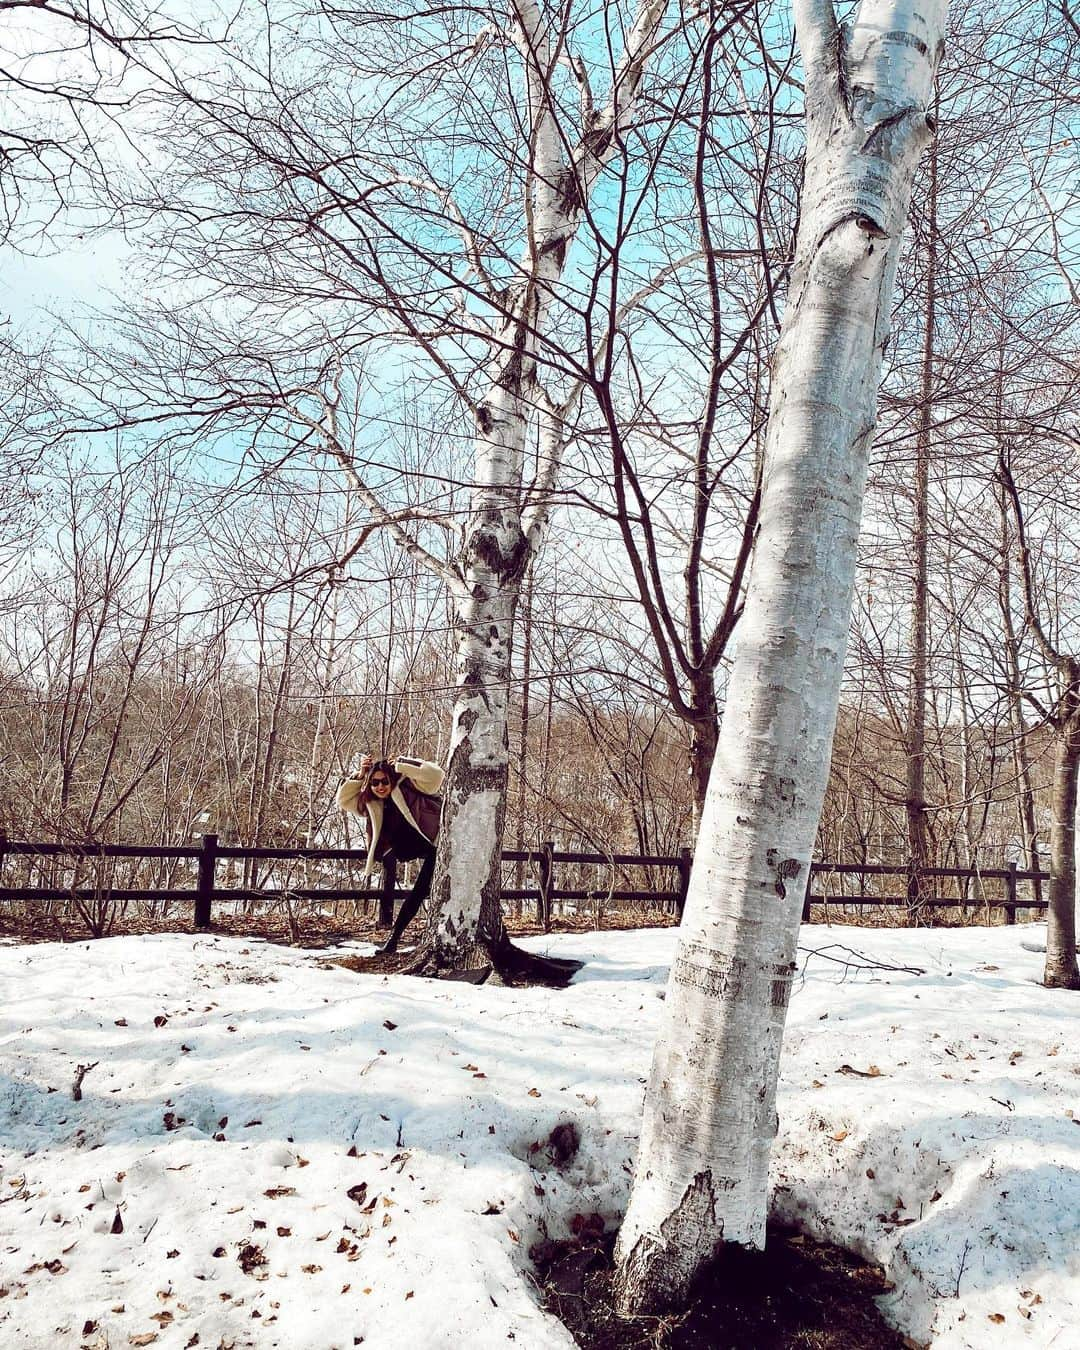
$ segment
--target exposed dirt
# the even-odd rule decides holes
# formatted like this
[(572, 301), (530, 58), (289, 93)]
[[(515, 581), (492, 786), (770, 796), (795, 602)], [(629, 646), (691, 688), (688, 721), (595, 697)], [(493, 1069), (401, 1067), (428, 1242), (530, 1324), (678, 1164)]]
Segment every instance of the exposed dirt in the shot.
[[(302, 911), (294, 913), (292, 926), (283, 906), (259, 906), (246, 912), (241, 908), (215, 911), (212, 932), (239, 937), (257, 937), (280, 944), (318, 948), (334, 946), (349, 940), (380, 942), (389, 931), (378, 926), (374, 919), (362, 913)], [(67, 906), (55, 905), (51, 913), (43, 907), (21, 904), (17, 907), (0, 902), (0, 936), (23, 942), (86, 941), (92, 936), (85, 922)], [(190, 906), (184, 905), (163, 916), (148, 914), (143, 907), (131, 906), (128, 913), (116, 917), (107, 936), (194, 931)], [(638, 908), (604, 915), (603, 930), (674, 926), (675, 917), (661, 910)], [(555, 918), (552, 933), (587, 932), (595, 928), (590, 917)], [(537, 923), (507, 916), (507, 931), (513, 936), (540, 935), (544, 930)], [(382, 972), (403, 969), (409, 958), (395, 955), (377, 967)], [(414, 930), (411, 926), (406, 941), (410, 941)]]
[[(215, 911), (211, 932), (238, 937), (255, 937), (279, 944), (320, 948), (351, 940), (379, 941), (379, 930), (373, 920), (364, 916), (305, 913), (295, 917), (293, 926), (283, 908), (268, 909), (260, 907), (251, 911)], [(51, 913), (28, 906), (14, 913), (0, 903), (0, 936), (24, 942), (86, 941), (92, 937), (87, 925), (73, 912), (62, 912), (58, 907)], [(133, 907), (129, 913), (117, 917), (110, 926), (107, 936), (194, 932), (191, 909), (186, 906), (162, 916), (154, 916)]]
[(401, 973), (423, 975), (477, 984), (490, 983), (514, 987), (539, 987), (564, 988), (582, 966), (582, 962), (533, 954), (518, 946), (504, 933), (501, 940), (486, 950), (480, 960), (488, 963), (467, 969), (439, 969), (419, 951), (386, 953), (378, 952), (371, 956), (349, 954), (340, 958), (332, 957), (329, 962), (358, 973), (375, 974)]
[(839, 1248), (815, 1242), (790, 1230), (770, 1228), (765, 1253), (750, 1253), (732, 1247), (701, 1275), (683, 1311), (667, 1316), (620, 1320), (612, 1304), (612, 1254), (614, 1235), (599, 1236), (585, 1218), (577, 1241), (543, 1244), (532, 1251), (546, 1308), (561, 1320), (584, 1350), (900, 1350), (910, 1343), (885, 1323), (873, 1299), (891, 1287), (880, 1269)]

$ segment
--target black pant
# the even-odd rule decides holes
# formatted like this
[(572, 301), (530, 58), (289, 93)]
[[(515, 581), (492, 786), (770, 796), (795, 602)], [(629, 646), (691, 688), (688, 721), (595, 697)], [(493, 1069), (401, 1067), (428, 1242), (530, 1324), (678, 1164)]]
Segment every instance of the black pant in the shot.
[(434, 871), (436, 852), (434, 845), (430, 845), (413, 856), (424, 859), (419, 873), (409, 894), (402, 903), (388, 941), (389, 945), (395, 945), (430, 893)]

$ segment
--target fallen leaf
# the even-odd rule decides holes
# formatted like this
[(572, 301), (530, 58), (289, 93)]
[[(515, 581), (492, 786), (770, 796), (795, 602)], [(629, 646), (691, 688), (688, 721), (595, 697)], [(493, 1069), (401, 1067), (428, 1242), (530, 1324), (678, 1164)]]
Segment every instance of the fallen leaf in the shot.
[(541, 1096), (541, 1092), (535, 1087), (529, 1090), (528, 1095), (531, 1097), (538, 1098)]
[(321, 1271), (322, 1267), (316, 1264), (308, 1264), (301, 1267), (301, 1268), (304, 1273), (313, 1274)]
[(833, 1133), (830, 1138), (837, 1142), (841, 1142), (848, 1137), (850, 1131), (844, 1130), (840, 1130)]
[(405, 1297), (404, 1295), (406, 1301), (412, 1299), (414, 1296), (414, 1291), (411, 1290), (406, 1292)]
[(264, 1191), (264, 1195), (268, 1198), (276, 1199), (296, 1195), (295, 1187), (285, 1186), (273, 1187)]
[(161, 1014), (159, 1014), (154, 1017), (153, 1021), (156, 1028), (160, 1028), (166, 1025), (168, 1021), (168, 1016)]
[(988, 1320), (997, 1324), (1005, 1323), (1005, 1316), (999, 1313), (992, 1313), (988, 1315)]
[(110, 1233), (114, 1235), (122, 1234), (124, 1231), (124, 1227), (121, 1214), (119, 1207), (117, 1207), (114, 1218), (111, 1225)]
[(397, 1029), (397, 1024), (389, 1020), (385, 1020), (383, 1024), (384, 1028), (390, 1031)]
[(238, 1254), (238, 1262), (244, 1274), (250, 1274), (253, 1270), (267, 1265), (268, 1261), (262, 1248), (253, 1243), (246, 1243), (241, 1248)]
[(144, 1346), (154, 1343), (158, 1338), (158, 1332), (148, 1332), (128, 1336), (128, 1344), (132, 1346)]

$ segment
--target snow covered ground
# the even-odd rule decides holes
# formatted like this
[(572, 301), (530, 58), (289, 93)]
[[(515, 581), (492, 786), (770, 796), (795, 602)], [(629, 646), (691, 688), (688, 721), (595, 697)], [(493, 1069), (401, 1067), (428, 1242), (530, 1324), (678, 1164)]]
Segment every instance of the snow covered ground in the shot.
[[(170, 935), (0, 949), (0, 1345), (7, 1347), (369, 1347), (569, 1347), (570, 1339), (530, 1295), (528, 1247), (546, 1234), (565, 1237), (574, 1214), (598, 1212), (614, 1226), (626, 1201), (642, 1094), (674, 932), (652, 930), (534, 940), (533, 946), (589, 961), (569, 991), (507, 990), (354, 975), (312, 954), (235, 939)], [(923, 968), (924, 974), (850, 970), (820, 955), (805, 955), (789, 1018), (775, 1165), (777, 1215), (881, 1261), (895, 1283), (886, 1314), (915, 1339), (943, 1347), (1080, 1345), (1080, 996), (1039, 988), (1041, 928), (914, 931), (804, 928), (803, 949), (849, 947), (879, 962)], [(555, 1126), (572, 1120), (581, 1132), (581, 1150), (563, 1165), (546, 1145)], [(71, 1090), (78, 1066), (92, 1064), (76, 1103)]]

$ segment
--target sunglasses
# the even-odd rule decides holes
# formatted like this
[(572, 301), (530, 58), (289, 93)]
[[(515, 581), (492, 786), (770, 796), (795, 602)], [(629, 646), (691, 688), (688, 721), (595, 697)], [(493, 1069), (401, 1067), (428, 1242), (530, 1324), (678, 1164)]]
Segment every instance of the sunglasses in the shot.
[(375, 778), (371, 779), (371, 786), (390, 786), (390, 780), (384, 777), (380, 778)]

